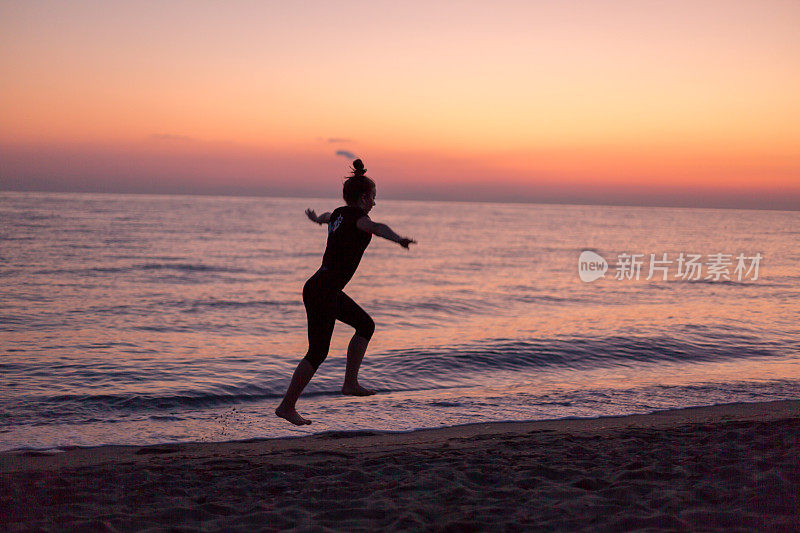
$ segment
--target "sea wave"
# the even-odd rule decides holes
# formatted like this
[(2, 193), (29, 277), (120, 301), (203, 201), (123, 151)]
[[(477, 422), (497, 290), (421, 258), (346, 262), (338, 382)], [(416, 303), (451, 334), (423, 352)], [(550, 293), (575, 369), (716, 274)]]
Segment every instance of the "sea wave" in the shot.
[[(479, 382), (492, 372), (510, 371), (510, 375), (524, 376), (529, 371), (591, 370), (606, 367), (669, 363), (700, 363), (748, 358), (776, 358), (800, 354), (800, 345), (761, 342), (754, 336), (729, 333), (680, 338), (659, 336), (634, 338), (619, 336), (600, 338), (579, 337), (523, 340), (495, 339), (473, 344), (431, 348), (414, 348), (371, 353), (369, 357), (370, 384), (381, 392), (406, 392), (464, 387)], [(187, 362), (161, 374), (161, 379), (184, 384), (184, 388), (154, 392), (129, 392), (109, 393), (102, 389), (93, 394), (40, 394), (19, 399), (6, 407), (8, 412), (20, 414), (30, 411), (29, 406), (36, 406), (34, 418), (60, 418), (112, 410), (129, 412), (191, 409), (238, 404), (280, 398), (292, 369), (287, 365), (253, 368), (246, 363), (235, 380)], [(325, 364), (329, 370), (317, 378), (304, 396), (338, 395), (340, 374), (345, 362), (344, 358), (330, 358)], [(103, 372), (119, 374), (120, 370), (112, 366), (105, 369), (85, 369), (86, 378), (80, 378), (81, 369), (73, 365), (70, 369), (72, 382), (102, 382)], [(185, 388), (193, 380), (195, 388)], [(15, 367), (17, 373), (25, 371)]]
[(520, 370), (526, 368), (564, 367), (574, 369), (586, 369), (615, 365), (624, 366), (645, 363), (684, 362), (708, 362), (729, 359), (760, 357), (777, 357), (786, 355), (786, 350), (799, 351), (797, 346), (778, 344), (766, 345), (754, 336), (725, 334), (700, 337), (677, 338), (664, 336), (644, 337), (630, 337), (616, 336), (600, 338), (574, 337), (558, 339), (504, 340), (489, 340), (478, 344), (447, 347), (388, 351), (382, 359), (382, 366), (407, 375), (420, 375), (456, 372), (492, 370)]
[(129, 273), (143, 271), (171, 271), (188, 273), (197, 272), (224, 273), (248, 273), (248, 269), (219, 265), (212, 265), (201, 263), (142, 263), (138, 264), (119, 266), (104, 266), (80, 268), (46, 269), (34, 270), (32, 274), (43, 274), (47, 275), (62, 274), (75, 274), (80, 275)]

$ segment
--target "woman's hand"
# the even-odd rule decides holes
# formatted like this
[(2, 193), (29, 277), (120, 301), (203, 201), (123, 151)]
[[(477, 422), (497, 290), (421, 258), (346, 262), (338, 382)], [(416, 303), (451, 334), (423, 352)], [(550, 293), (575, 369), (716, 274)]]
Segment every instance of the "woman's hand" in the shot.
[(407, 249), (408, 249), (410, 244), (415, 244), (418, 242), (414, 240), (407, 238), (401, 238), (398, 242), (401, 246)]
[(319, 223), (318, 218), (314, 210), (309, 208), (307, 209), (306, 209), (305, 213), (311, 221), (316, 222), (314, 223)]

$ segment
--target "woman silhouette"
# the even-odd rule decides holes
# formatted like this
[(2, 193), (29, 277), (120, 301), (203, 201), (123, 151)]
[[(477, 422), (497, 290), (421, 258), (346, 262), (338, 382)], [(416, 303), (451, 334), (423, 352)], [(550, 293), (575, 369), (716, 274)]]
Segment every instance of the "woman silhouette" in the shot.
[(296, 410), (296, 401), (328, 353), (334, 324), (337, 319), (355, 328), (355, 332), (348, 346), (345, 376), (341, 392), (346, 395), (366, 396), (376, 393), (361, 386), (358, 381), (359, 368), (375, 326), (370, 316), (348, 296), (342, 291), (355, 272), (373, 234), (395, 242), (406, 248), (417, 241), (399, 236), (386, 225), (372, 221), (367, 214), (375, 204), (376, 186), (373, 180), (366, 176), (366, 170), (360, 158), (353, 161), (352, 175), (344, 182), (343, 197), (346, 205), (319, 216), (310, 208), (305, 211), (309, 219), (320, 224), (328, 223), (328, 237), (321, 268), (304, 284), (303, 299), (307, 315), (309, 346), (308, 351), (295, 370), (284, 398), (275, 411), (276, 415), (296, 425), (311, 424), (310, 420), (301, 417)]

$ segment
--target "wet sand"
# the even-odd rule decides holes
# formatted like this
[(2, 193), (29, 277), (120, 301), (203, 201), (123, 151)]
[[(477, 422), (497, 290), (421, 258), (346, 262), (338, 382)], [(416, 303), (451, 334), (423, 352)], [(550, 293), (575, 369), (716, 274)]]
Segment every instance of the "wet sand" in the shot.
[(800, 400), (696, 408), (615, 418), (480, 424), (399, 434), (330, 433), (308, 437), (241, 442), (124, 447), (112, 446), (73, 449), (62, 453), (10, 452), (0, 455), (0, 528), (12, 530), (211, 530), (270, 531), (290, 528), (351, 531), (400, 530), (571, 530), (612, 531), (637, 529), (670, 530), (800, 531)]

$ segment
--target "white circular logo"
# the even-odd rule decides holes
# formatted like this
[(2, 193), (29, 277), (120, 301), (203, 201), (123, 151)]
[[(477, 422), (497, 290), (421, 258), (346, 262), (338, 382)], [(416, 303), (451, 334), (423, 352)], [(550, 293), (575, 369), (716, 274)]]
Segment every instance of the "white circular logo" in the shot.
[(608, 269), (608, 264), (604, 258), (595, 252), (586, 250), (580, 253), (578, 264), (578, 272), (580, 279), (584, 282), (592, 282), (598, 279), (603, 278)]

